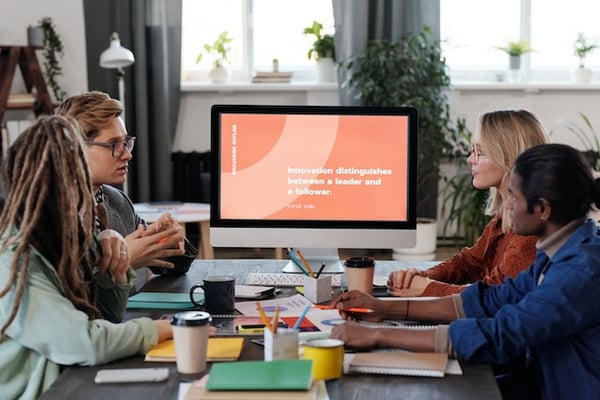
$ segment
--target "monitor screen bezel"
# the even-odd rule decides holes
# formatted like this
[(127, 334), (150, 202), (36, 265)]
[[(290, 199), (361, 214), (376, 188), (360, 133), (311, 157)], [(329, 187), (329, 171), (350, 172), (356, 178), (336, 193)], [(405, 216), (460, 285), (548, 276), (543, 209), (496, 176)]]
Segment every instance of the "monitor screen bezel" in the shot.
[[(375, 238), (383, 234), (392, 234), (397, 231), (416, 231), (417, 136), (418, 113), (414, 107), (383, 107), (337, 106), (279, 105), (215, 104), (211, 110), (211, 244), (219, 246), (252, 246), (267, 247), (258, 242), (265, 240), (257, 237), (255, 242), (252, 236), (251, 229), (260, 234), (265, 234), (271, 231), (279, 230), (272, 239), (271, 247), (304, 246), (304, 244), (289, 243), (300, 229), (310, 231), (317, 235), (312, 239), (316, 241), (325, 239), (331, 235), (340, 234), (339, 239), (325, 240), (322, 247), (331, 247), (331, 243), (347, 241), (348, 245), (342, 245), (337, 247), (363, 247), (366, 242), (370, 244), (381, 244), (381, 246), (369, 246), (369, 248), (388, 248), (390, 244)], [(221, 219), (221, 190), (220, 170), (221, 160), (221, 114), (237, 114), (311, 114), (334, 115), (399, 115), (408, 117), (407, 142), (407, 217), (405, 221), (310, 220), (306, 221), (294, 220)], [(247, 236), (234, 235), (223, 241), (221, 233), (227, 235), (237, 229), (246, 231)], [(351, 231), (358, 234), (361, 229), (364, 233), (364, 240), (359, 246)], [(397, 241), (406, 241), (407, 235), (401, 235), (403, 239)], [(311, 242), (310, 247), (320, 247)], [(400, 242), (397, 247), (403, 247)], [(373, 240), (368, 239), (372, 236)]]

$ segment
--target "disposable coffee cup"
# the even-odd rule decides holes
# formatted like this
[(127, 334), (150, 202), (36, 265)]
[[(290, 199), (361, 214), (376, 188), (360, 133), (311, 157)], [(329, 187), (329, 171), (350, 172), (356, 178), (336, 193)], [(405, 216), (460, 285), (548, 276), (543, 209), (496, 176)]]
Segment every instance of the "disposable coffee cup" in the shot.
[(232, 313), (235, 309), (235, 277), (231, 276), (209, 276), (203, 279), (203, 284), (197, 284), (191, 287), (189, 292), (191, 302), (198, 306), (202, 306), (194, 299), (194, 291), (199, 288), (202, 288), (204, 292), (204, 310), (213, 315)]
[(184, 374), (196, 374), (206, 370), (207, 349), (211, 317), (209, 313), (201, 311), (187, 311), (174, 314), (171, 324), (172, 325), (176, 356), (177, 372)]
[(372, 293), (375, 264), (373, 257), (363, 256), (361, 257), (351, 257), (346, 259), (344, 264), (345, 268), (346, 280), (348, 290), (358, 290), (368, 294)]

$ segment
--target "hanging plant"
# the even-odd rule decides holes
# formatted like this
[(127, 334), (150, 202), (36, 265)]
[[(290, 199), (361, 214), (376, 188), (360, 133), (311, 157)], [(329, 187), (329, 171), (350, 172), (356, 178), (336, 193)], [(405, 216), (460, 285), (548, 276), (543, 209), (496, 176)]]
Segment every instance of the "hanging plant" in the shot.
[(56, 30), (54, 23), (50, 17), (44, 17), (38, 22), (44, 33), (44, 51), (43, 53), (44, 59), (43, 63), (45, 71), (45, 76), (47, 84), (51, 89), (54, 95), (56, 101), (61, 101), (66, 97), (66, 92), (62, 90), (57, 80), (58, 77), (62, 75), (62, 69), (60, 64), (60, 60), (63, 55), (63, 45), (61, 39)]

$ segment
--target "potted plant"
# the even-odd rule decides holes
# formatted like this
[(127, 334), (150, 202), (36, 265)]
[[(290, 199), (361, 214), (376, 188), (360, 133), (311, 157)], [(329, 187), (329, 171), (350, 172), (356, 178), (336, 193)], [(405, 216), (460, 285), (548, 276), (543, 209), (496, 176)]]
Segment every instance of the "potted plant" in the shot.
[(503, 51), (509, 55), (509, 69), (511, 73), (511, 77), (513, 81), (517, 81), (520, 79), (521, 61), (521, 56), (534, 51), (529, 42), (522, 39), (514, 41), (509, 41), (503, 46), (497, 46), (496, 49)]
[(574, 71), (574, 80), (577, 82), (590, 82), (592, 78), (593, 72), (591, 69), (585, 67), (585, 59), (587, 55), (599, 47), (600, 45), (596, 40), (586, 37), (583, 33), (579, 33), (576, 39), (573, 44), (574, 48), (574, 55), (579, 58), (579, 63), (578, 67)]
[[(216, 40), (211, 44), (206, 44), (203, 46), (204, 52), (213, 58), (211, 70), (209, 72), (209, 76), (212, 82), (217, 83), (222, 83), (228, 81), (229, 77), (229, 73), (225, 67), (229, 62), (229, 54), (231, 50), (230, 43), (234, 40), (228, 37), (228, 32), (226, 31), (220, 33)], [(203, 51), (197, 55), (196, 63), (200, 63), (203, 57)]]
[(62, 68), (60, 64), (60, 60), (63, 55), (63, 46), (62, 41), (51, 18), (49, 17), (44, 17), (39, 22), (39, 26), (43, 32), (43, 47), (44, 45), (43, 58), (44, 74), (47, 84), (51, 89), (54, 96), (55, 100), (59, 102), (63, 100), (66, 95), (66, 92), (62, 90), (57, 78), (62, 74)]
[(311, 35), (315, 37), (315, 40), (307, 53), (308, 59), (315, 59), (317, 66), (317, 80), (321, 82), (326, 82), (335, 81), (335, 49), (334, 36), (331, 34), (326, 34), (322, 33), (323, 29), (323, 24), (313, 20), (313, 24), (309, 27), (305, 28), (303, 32), (306, 35)]
[(419, 112), (419, 131), (417, 145), (417, 212), (418, 222), (422, 223), (421, 231), (429, 231), (433, 236), (431, 245), (421, 245), (417, 237), (417, 248), (428, 255), (422, 257), (433, 257), (436, 245), (437, 229), (436, 219), (437, 215), (438, 184), (440, 179), (440, 162), (451, 146), (446, 138), (457, 127), (450, 115), (448, 92), (450, 85), (450, 77), (438, 42), (432, 39), (432, 33), (430, 27), (425, 27), (419, 32), (407, 35), (393, 42), (383, 39), (369, 41), (365, 52), (352, 57), (344, 64), (349, 71), (348, 80), (343, 84), (352, 89), (360, 103), (365, 106), (414, 106)]

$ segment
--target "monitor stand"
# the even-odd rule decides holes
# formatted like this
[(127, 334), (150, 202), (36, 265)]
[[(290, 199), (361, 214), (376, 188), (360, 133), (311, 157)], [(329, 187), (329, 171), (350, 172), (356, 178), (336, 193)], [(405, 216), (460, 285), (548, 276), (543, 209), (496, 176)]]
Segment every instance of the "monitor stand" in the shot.
[[(344, 272), (343, 263), (339, 260), (338, 250), (334, 248), (295, 248), (292, 250), (299, 250), (307, 261), (315, 273), (316, 274), (324, 263), (326, 265), (321, 273), (331, 274), (335, 273), (336, 274)], [(290, 273), (304, 273), (291, 259), (281, 272)]]

